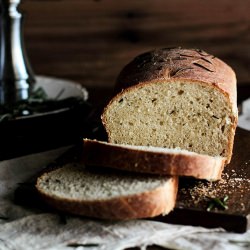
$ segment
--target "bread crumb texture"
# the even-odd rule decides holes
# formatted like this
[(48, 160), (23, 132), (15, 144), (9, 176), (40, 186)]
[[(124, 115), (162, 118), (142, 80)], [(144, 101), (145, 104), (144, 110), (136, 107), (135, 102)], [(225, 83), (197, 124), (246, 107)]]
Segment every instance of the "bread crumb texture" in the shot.
[(228, 144), (231, 139), (234, 135), (234, 124), (232, 107), (228, 101), (228, 97), (217, 88), (210, 85), (195, 82), (181, 81), (165, 81), (155, 83), (141, 84), (124, 91), (111, 101), (103, 116), (106, 129), (109, 135), (109, 139), (111, 143), (138, 145), (172, 148), (177, 147), (198, 153), (213, 156), (221, 156), (226, 157), (230, 154)]
[(171, 178), (165, 177), (156, 177), (141, 175), (136, 177), (132, 175), (126, 174), (121, 175), (113, 173), (101, 173), (89, 171), (79, 164), (68, 164), (63, 167), (45, 174), (37, 180), (37, 188), (44, 193), (55, 198), (85, 201), (98, 201), (105, 200), (147, 192), (155, 189), (168, 183)]

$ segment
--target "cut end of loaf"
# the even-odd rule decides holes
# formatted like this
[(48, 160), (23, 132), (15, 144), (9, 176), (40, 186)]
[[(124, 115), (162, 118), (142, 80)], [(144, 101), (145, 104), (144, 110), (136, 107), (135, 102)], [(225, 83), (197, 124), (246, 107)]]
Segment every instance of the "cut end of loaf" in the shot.
[(57, 209), (70, 213), (92, 217), (106, 219), (126, 219), (151, 217), (170, 212), (174, 207), (177, 193), (178, 183), (178, 178), (172, 177), (134, 176), (130, 174), (124, 174), (122, 175), (111, 172), (107, 173), (102, 172), (102, 174), (86, 170), (83, 166), (76, 164), (68, 164), (63, 167), (45, 174), (38, 178), (36, 187), (43, 198), (49, 204)]
[(175, 148), (177, 147), (201, 154), (206, 154), (212, 156), (220, 156), (225, 157), (230, 161), (232, 146), (229, 142), (233, 141), (235, 125), (235, 115), (227, 95), (216, 87), (196, 81), (178, 80), (170, 79), (172, 80), (145, 83), (136, 85), (125, 90), (112, 99), (103, 114), (102, 118), (109, 137), (109, 141), (113, 143), (123, 144), (151, 146), (170, 148)]

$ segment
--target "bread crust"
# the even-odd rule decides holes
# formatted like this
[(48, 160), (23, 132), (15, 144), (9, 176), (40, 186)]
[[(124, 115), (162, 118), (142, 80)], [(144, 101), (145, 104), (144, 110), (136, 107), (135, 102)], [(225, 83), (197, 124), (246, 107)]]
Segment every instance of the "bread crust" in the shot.
[[(169, 82), (180, 81), (193, 84), (209, 85), (221, 92), (228, 100), (232, 108), (233, 115), (230, 117), (232, 122), (231, 135), (229, 139), (228, 148), (229, 156), (228, 154), (226, 163), (229, 163), (231, 159), (235, 132), (238, 120), (237, 103), (236, 74), (228, 64), (202, 50), (196, 49), (184, 49), (179, 47), (177, 48), (166, 48), (144, 53), (144, 54), (138, 56), (123, 68), (116, 81), (114, 97), (105, 108), (102, 117), (102, 121), (105, 128), (107, 128), (105, 115), (106, 111), (110, 106), (112, 102), (118, 100), (125, 92), (150, 84), (158, 84), (162, 83), (166, 84)], [(110, 131), (106, 130), (109, 139)]]
[(184, 176), (190, 176), (198, 179), (215, 180), (219, 180), (223, 171), (226, 159), (221, 157), (214, 157), (193, 153), (187, 153), (187, 151), (180, 151), (180, 153), (166, 152), (158, 152), (132, 148), (124, 145), (122, 146), (93, 140), (85, 139), (83, 149), (83, 161), (85, 165), (108, 167), (135, 172), (165, 175)]
[(73, 214), (101, 219), (118, 220), (155, 217), (161, 214), (166, 215), (174, 208), (178, 189), (178, 177), (165, 177), (168, 179), (165, 184), (150, 191), (143, 192), (139, 194), (108, 199), (106, 200), (84, 201), (73, 199), (67, 199), (48, 194), (44, 190), (40, 188), (39, 184), (48, 173), (46, 173), (37, 179), (36, 187), (43, 200), (48, 204), (58, 210)]
[(214, 56), (202, 50), (196, 49), (184, 49), (179, 47), (177, 48), (166, 48), (144, 53), (144, 54), (138, 56), (123, 68), (116, 81), (115, 90), (118, 92), (131, 86), (144, 82), (159, 81), (188, 80), (191, 82), (200, 82), (211, 85), (221, 90), (227, 95), (235, 110), (237, 110), (237, 101), (236, 78), (235, 73), (231, 67), (221, 60)]

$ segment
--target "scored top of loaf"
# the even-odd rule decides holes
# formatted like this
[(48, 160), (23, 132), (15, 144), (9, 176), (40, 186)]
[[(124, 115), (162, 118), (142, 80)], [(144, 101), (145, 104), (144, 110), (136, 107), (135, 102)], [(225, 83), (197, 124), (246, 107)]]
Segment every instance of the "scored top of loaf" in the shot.
[(140, 83), (156, 81), (167, 81), (175, 79), (178, 80), (183, 79), (193, 81), (191, 82), (198, 81), (211, 84), (219, 89), (228, 96), (235, 112), (237, 109), (236, 78), (235, 72), (226, 63), (202, 50), (196, 49), (184, 49), (180, 47), (176, 48), (166, 48), (153, 51), (147, 52), (138, 56), (127, 65), (123, 69), (119, 75), (116, 82), (115, 91), (117, 93), (124, 89)]

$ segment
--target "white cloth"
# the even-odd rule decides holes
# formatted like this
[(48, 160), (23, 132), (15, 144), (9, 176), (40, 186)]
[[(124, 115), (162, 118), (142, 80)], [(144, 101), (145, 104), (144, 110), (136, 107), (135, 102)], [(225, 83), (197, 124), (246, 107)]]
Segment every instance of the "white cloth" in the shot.
[(246, 100), (242, 103), (242, 111), (239, 117), (238, 122), (238, 127), (239, 127), (246, 130), (250, 131), (250, 98)]

